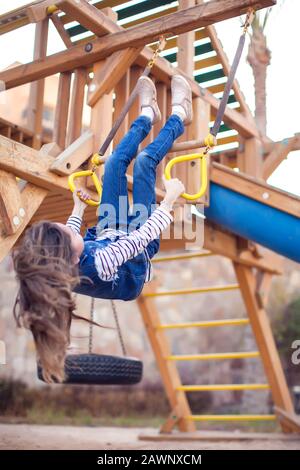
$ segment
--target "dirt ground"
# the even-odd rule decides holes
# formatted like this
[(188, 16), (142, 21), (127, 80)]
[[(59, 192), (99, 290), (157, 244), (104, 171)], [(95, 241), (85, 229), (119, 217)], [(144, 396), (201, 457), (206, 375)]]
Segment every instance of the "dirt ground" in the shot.
[(95, 450), (117, 450), (174, 449), (189, 450), (193, 449), (204, 450), (229, 450), (258, 449), (273, 450), (277, 449), (292, 450), (300, 450), (300, 436), (287, 440), (285, 436), (270, 436), (269, 440), (262, 439), (258, 436), (250, 440), (221, 440), (220, 433), (206, 433), (205, 440), (197, 441), (175, 441), (165, 440), (158, 442), (154, 441), (139, 440), (138, 435), (157, 434), (157, 430), (153, 428), (127, 428), (105, 427), (86, 427), (31, 425), (0, 424), (0, 449), (29, 450), (41, 450), (45, 449), (56, 450), (74, 449)]

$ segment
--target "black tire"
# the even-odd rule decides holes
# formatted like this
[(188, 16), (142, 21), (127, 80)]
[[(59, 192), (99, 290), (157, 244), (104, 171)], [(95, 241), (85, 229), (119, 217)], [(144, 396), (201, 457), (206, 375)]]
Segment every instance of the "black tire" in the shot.
[[(65, 371), (66, 377), (65, 384), (85, 384), (89, 385), (93, 384), (102, 385), (126, 385), (139, 383), (141, 381), (143, 372), (143, 363), (136, 358), (129, 357), (93, 354), (82, 354), (78, 355), (67, 355), (65, 363)], [(38, 365), (38, 379), (43, 380), (41, 367)]]

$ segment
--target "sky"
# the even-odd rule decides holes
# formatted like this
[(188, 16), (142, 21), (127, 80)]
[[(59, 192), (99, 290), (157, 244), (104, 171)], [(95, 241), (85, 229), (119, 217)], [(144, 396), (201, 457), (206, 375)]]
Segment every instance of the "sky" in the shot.
[[(272, 53), (271, 65), (268, 69), (267, 86), (267, 114), (268, 122), (267, 133), (269, 137), (277, 141), (291, 136), (300, 131), (300, 120), (298, 115), (300, 107), (300, 53), (299, 49), (300, 39), (300, 28), (299, 24), (300, 12), (300, 0), (279, 1), (279, 6), (274, 7), (268, 22), (266, 30), (268, 45)], [(24, 63), (31, 62), (34, 37), (34, 25), (31, 24), (12, 32), (0, 36), (0, 70), (17, 61)], [(283, 162), (268, 180), (270, 184), (300, 196), (300, 151), (290, 153), (288, 158)], [(235, 18), (216, 24), (217, 33), (223, 44), (227, 56), (232, 60), (241, 31), (239, 18)], [(248, 103), (252, 111), (254, 110), (254, 101), (253, 78), (251, 69), (246, 62), (247, 44), (237, 74), (237, 78)], [(52, 54), (64, 49), (63, 43), (50, 22), (48, 54)], [(24, 5), (27, 0), (0, 0), (0, 14)], [(131, 3), (137, 3), (141, 0), (135, 0)]]

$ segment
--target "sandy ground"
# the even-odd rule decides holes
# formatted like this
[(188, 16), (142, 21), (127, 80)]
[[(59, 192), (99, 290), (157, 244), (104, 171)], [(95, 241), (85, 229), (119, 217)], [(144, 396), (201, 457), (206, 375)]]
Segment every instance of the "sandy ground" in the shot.
[(17, 425), (13, 424), (0, 424), (0, 449), (11, 449), (18, 450), (25, 449), (36, 450), (49, 449), (53, 450), (78, 449), (90, 450), (94, 449), (99, 450), (164, 449), (174, 449), (189, 450), (193, 449), (204, 450), (219, 450), (266, 449), (271, 450), (275, 449), (300, 450), (300, 436), (291, 440), (274, 436), (269, 440), (264, 440), (257, 438), (250, 440), (234, 440), (230, 441), (218, 440), (205, 440), (190, 442), (165, 440), (158, 442), (143, 441), (138, 439), (139, 434), (157, 434), (157, 430), (153, 428), (80, 427), (64, 426)]

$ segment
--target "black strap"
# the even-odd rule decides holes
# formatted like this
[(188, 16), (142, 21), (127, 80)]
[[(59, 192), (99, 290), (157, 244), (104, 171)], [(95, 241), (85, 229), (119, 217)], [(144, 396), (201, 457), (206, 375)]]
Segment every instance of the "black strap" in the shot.
[[(138, 89), (139, 83), (137, 82), (134, 88), (122, 110), (115, 122), (112, 128), (101, 147), (99, 151), (99, 155), (102, 156), (104, 155), (111, 142), (123, 121), (134, 102), (138, 93)], [(149, 76), (151, 69), (152, 68), (147, 66), (142, 74), (144, 76)]]
[(213, 126), (210, 132), (215, 138), (219, 131), (223, 118), (228, 101), (230, 93), (235, 77), (236, 73), (241, 57), (244, 48), (245, 42), (245, 33), (240, 38), (235, 56), (231, 68), (221, 101), (218, 109), (216, 118)]

